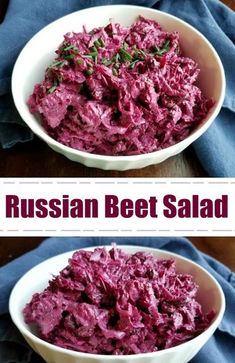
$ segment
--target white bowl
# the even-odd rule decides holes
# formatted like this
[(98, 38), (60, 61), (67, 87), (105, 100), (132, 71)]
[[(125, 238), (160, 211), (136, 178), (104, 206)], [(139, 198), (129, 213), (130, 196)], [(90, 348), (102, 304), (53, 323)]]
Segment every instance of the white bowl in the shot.
[[(94, 167), (109, 170), (122, 170), (135, 169), (162, 162), (168, 158), (181, 152), (206, 131), (220, 111), (225, 93), (225, 79), (223, 67), (219, 57), (215, 50), (205, 37), (194, 28), (178, 18), (163, 12), (148, 8), (128, 5), (110, 5), (90, 8), (73, 13), (61, 18), (47, 26), (35, 35), (26, 45), (17, 59), (12, 76), (12, 91), (15, 104), (22, 118), (35, 134), (45, 141), (52, 149), (64, 155), (71, 160), (81, 163), (89, 167)], [(36, 117), (29, 112), (26, 102), (33, 90), (34, 84), (43, 80), (45, 70), (55, 57), (54, 52), (62, 41), (65, 33), (71, 31), (80, 32), (84, 23), (89, 31), (95, 27), (107, 25), (111, 17), (125, 26), (132, 24), (140, 14), (144, 17), (157, 20), (167, 32), (177, 30), (180, 34), (180, 41), (184, 54), (192, 58), (198, 63), (201, 70), (199, 78), (199, 85), (205, 95), (214, 100), (215, 104), (201, 124), (183, 141), (162, 150), (146, 154), (130, 156), (104, 156), (91, 154), (70, 148), (56, 141), (47, 134)]]
[[(131, 254), (139, 251), (152, 252), (156, 257), (163, 258), (174, 258), (176, 261), (177, 271), (191, 274), (199, 287), (197, 299), (201, 304), (204, 312), (209, 312), (213, 309), (216, 313), (215, 317), (208, 328), (198, 336), (191, 340), (175, 347), (156, 352), (140, 354), (120, 356), (112, 356), (82, 353), (61, 348), (46, 342), (37, 337), (30, 329), (30, 328), (24, 321), (22, 311), (26, 303), (30, 302), (33, 293), (43, 291), (52, 275), (57, 274), (68, 264), (68, 259), (73, 252), (64, 253), (49, 259), (33, 268), (20, 279), (14, 287), (10, 297), (9, 308), (12, 319), (15, 324), (31, 347), (49, 363), (144, 363), (147, 361), (149, 363), (185, 363), (192, 359), (212, 335), (222, 319), (225, 308), (225, 300), (223, 292), (217, 281), (204, 269), (195, 263), (176, 254), (156, 249), (136, 246), (119, 246), (125, 251)], [(86, 250), (95, 249), (92, 247)]]

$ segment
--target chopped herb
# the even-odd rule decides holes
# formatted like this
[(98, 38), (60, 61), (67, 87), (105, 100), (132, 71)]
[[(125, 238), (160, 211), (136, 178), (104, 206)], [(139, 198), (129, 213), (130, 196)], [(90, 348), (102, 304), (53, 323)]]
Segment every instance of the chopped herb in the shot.
[(133, 54), (133, 56), (135, 59), (139, 58), (139, 54), (140, 55), (138, 50), (135, 50)]
[(112, 72), (114, 76), (118, 76), (118, 72), (116, 68), (112, 68)]
[(63, 77), (60, 75), (59, 77), (58, 75), (54, 78), (53, 82), (53, 86), (50, 87), (47, 91), (47, 93), (51, 93), (50, 94), (54, 92), (59, 84), (63, 81)]
[(58, 79), (57, 85), (63, 81), (63, 77), (61, 76), (57, 76), (57, 81)]
[(152, 49), (153, 53), (156, 52), (157, 52), (161, 49), (157, 46), (153, 46)]
[(98, 55), (97, 49), (96, 51), (91, 52), (88, 54), (86, 54), (80, 55), (84, 58), (89, 58), (93, 60), (95, 60), (95, 59)]
[(105, 45), (105, 44), (102, 38), (98, 38), (100, 39), (96, 39), (93, 44), (95, 45), (93, 45), (96, 49), (96, 50), (101, 47), (104, 47)]
[(99, 42), (101, 45), (101, 47), (105, 47), (105, 43), (102, 38), (99, 38)]
[(75, 46), (71, 44), (67, 46), (66, 47), (61, 49), (63, 51), (67, 51), (71, 49), (75, 50), (73, 51), (78, 51), (78, 48)]
[(117, 63), (120, 61), (120, 55), (118, 52), (115, 57), (116, 64)]
[(98, 54), (97, 49), (96, 51), (90, 52), (91, 53), (87, 54), (93, 58), (97, 56), (98, 56)]
[(98, 39), (94, 41), (94, 45), (96, 48), (100, 48), (101, 46), (101, 45)]
[(93, 52), (97, 52), (97, 47), (95, 46), (93, 46), (89, 49)]
[(94, 71), (93, 68), (89, 68), (86, 70), (86, 74), (90, 76), (91, 75), (92, 75)]
[(48, 93), (50, 94), (54, 92), (56, 89), (59, 83), (59, 79), (57, 78), (56, 77), (53, 81), (53, 86), (48, 89), (47, 92)]
[(168, 51), (170, 48), (170, 42), (168, 39), (164, 44), (162, 48), (157, 48), (159, 47), (155, 46), (154, 51), (154, 55), (158, 55), (160, 56), (167, 52), (168, 52)]
[(136, 59), (136, 60), (132, 62), (129, 66), (130, 69), (133, 69), (135, 67), (136, 63), (140, 61), (140, 59)]
[[(112, 61), (113, 63), (117, 61), (116, 59), (116, 55), (113, 55), (111, 59), (111, 63)], [(120, 56), (119, 55), (119, 57), (120, 57)]]
[(62, 57), (67, 60), (72, 60), (75, 56), (75, 54), (70, 54)]
[(108, 65), (112, 64), (112, 60), (109, 60), (105, 58), (102, 58), (102, 63), (106, 66), (110, 66)]
[(126, 62), (124, 61), (132, 61), (132, 59), (133, 59), (131, 54), (127, 52), (124, 48), (121, 48), (119, 52), (120, 55), (122, 60), (122, 61)]
[(57, 87), (57, 85), (55, 85), (51, 87), (51, 88), (46, 92), (50, 94), (54, 92)]
[(55, 61), (51, 64), (50, 68), (55, 67), (60, 67), (60, 68), (64, 66), (66, 63), (65, 59), (64, 61), (59, 60), (61, 61)]
[(76, 60), (76, 63), (80, 65), (81, 64), (83, 63), (83, 60), (80, 58)]
[(84, 58), (88, 58), (92, 59), (92, 56), (90, 54), (86, 55), (88, 54), (83, 54), (80, 56)]

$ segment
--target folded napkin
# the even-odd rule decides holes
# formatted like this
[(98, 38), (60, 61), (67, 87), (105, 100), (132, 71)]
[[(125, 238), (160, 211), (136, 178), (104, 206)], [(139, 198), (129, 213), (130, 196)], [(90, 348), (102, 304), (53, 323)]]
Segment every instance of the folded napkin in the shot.
[(16, 143), (30, 140), (33, 136), (31, 132), (20, 118), (15, 109), (9, 95), (10, 89), (10, 81), (12, 69), (17, 56), (27, 41), (39, 30), (52, 21), (71, 12), (90, 6), (122, 3), (153, 7), (180, 17), (202, 32), (214, 46), (221, 57), (225, 70), (227, 81), (226, 95), (222, 110), (216, 120), (206, 133), (195, 142), (193, 146), (200, 161), (209, 176), (235, 176), (235, 160), (234, 156), (235, 144), (235, 124), (233, 120), (235, 116), (235, 90), (233, 86), (235, 82), (235, 70), (234, 66), (235, 52), (234, 40), (235, 36), (235, 13), (218, 0), (198, 0), (196, 5), (194, 0), (133, 0), (129, 1), (119, 0), (69, 0), (65, 1), (61, 0), (33, 0), (29, 2), (25, 0), (11, 0), (4, 20), (0, 27), (0, 97), (0, 112), (0, 142), (3, 148), (11, 147)]
[(0, 346), (0, 363), (42, 363), (42, 360), (33, 353), (21, 337), (11, 322), (8, 313), (8, 301), (10, 292), (15, 283), (24, 273), (37, 264), (44, 260), (53, 256), (67, 251), (90, 246), (109, 245), (114, 241), (119, 245), (125, 244), (132, 245), (140, 245), (158, 248), (177, 253), (190, 259), (196, 262), (202, 266), (215, 277), (222, 287), (226, 298), (226, 309), (224, 317), (219, 327), (213, 336), (190, 363), (213, 363), (217, 362), (224, 363), (233, 363), (235, 355), (235, 276), (227, 267), (214, 259), (200, 252), (185, 238), (166, 238), (116, 237), (86, 237), (70, 238), (54, 237), (46, 240), (36, 249), (20, 257), (6, 265), (0, 268), (0, 315)]

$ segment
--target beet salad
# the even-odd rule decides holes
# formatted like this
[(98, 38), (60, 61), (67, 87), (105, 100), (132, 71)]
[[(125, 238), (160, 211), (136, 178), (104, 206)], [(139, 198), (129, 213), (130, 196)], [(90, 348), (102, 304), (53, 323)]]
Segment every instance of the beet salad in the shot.
[(31, 300), (25, 307), (23, 312), (26, 323), (35, 325), (39, 335), (43, 339), (51, 343), (64, 348), (87, 353), (111, 355), (122, 355), (152, 352), (176, 346), (193, 338), (203, 332), (210, 324), (214, 316), (214, 312), (203, 313), (201, 305), (196, 299), (198, 288), (191, 275), (178, 273), (174, 259), (158, 259), (151, 254), (140, 252), (130, 255), (115, 246), (110, 250), (103, 248), (97, 248), (93, 251), (80, 250), (74, 253), (67, 266), (56, 276), (50, 281), (48, 286), (43, 292), (34, 294)]
[(96, 28), (88, 32), (84, 26), (84, 31), (79, 33), (70, 32), (64, 35), (64, 40), (56, 52), (57, 56), (54, 62), (47, 68), (43, 82), (35, 85), (34, 90), (28, 101), (28, 105), (32, 113), (39, 114), (43, 125), (49, 135), (59, 142), (72, 148), (91, 153), (105, 155), (132, 155), (148, 153), (168, 147), (186, 138), (203, 120), (214, 102), (206, 98), (196, 84), (200, 70), (194, 60), (184, 56), (181, 51), (179, 43), (179, 34), (175, 32), (167, 32), (162, 29), (158, 22), (140, 16), (129, 28), (111, 21), (107, 26)]

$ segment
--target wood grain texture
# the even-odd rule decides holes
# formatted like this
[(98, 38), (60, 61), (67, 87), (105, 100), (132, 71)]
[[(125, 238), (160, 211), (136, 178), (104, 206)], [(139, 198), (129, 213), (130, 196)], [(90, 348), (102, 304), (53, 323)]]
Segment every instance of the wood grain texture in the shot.
[[(219, 261), (223, 263), (227, 266), (232, 270), (235, 271), (235, 237), (187, 237), (198, 249), (207, 254), (215, 258)], [(0, 266), (5, 264), (28, 251), (33, 249), (41, 243), (46, 237), (0, 237)]]
[(235, 10), (235, 0), (223, 0), (222, 2), (229, 7), (234, 10)]
[(35, 137), (34, 141), (27, 143), (18, 145), (10, 149), (5, 150), (0, 149), (0, 175), (3, 177), (86, 177), (184, 177), (191, 177), (208, 176), (200, 165), (192, 148), (188, 148), (184, 152), (173, 157), (160, 164), (147, 167), (142, 169), (130, 170), (124, 172), (116, 171), (106, 171), (99, 169), (89, 168), (79, 163), (73, 162), (49, 148), (44, 142)]

